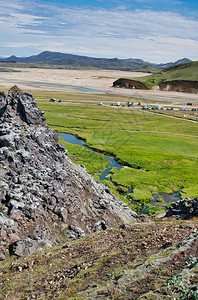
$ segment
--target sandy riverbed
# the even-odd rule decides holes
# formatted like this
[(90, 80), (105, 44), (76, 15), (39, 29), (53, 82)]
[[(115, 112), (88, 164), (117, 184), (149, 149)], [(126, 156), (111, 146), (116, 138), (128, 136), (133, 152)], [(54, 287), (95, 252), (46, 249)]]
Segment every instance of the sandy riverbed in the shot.
[[(176, 100), (183, 99), (187, 101), (198, 101), (198, 95), (194, 94), (152, 90), (146, 91), (141, 90), (113, 88), (112, 86), (114, 81), (119, 78), (127, 78), (138, 77), (147, 75), (148, 74), (137, 72), (129, 72), (109, 70), (70, 70), (48, 69), (35, 69), (27, 68), (23, 69), (19, 68), (17, 69), (22, 72), (0, 73), (0, 88), (9, 88), (16, 83), (21, 89), (26, 90), (33, 90), (37, 89), (46, 90), (69, 91), (74, 91), (75, 89), (71, 87), (65, 87), (53, 86), (53, 84), (69, 85), (74, 86), (79, 86), (98, 90), (106, 92), (115, 94), (132, 96), (145, 97), (156, 97), (169, 99)], [(34, 86), (33, 82), (40, 82), (39, 86)]]

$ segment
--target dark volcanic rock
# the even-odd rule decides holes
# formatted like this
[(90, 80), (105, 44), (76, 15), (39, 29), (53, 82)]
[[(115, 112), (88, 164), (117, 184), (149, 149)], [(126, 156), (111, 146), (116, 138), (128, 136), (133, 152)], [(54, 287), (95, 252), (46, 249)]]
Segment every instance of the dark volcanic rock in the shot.
[(0, 161), (1, 165), (0, 174), (0, 246), (12, 245), (12, 253), (19, 255), (29, 254), (41, 248), (58, 242), (65, 236), (61, 232), (62, 228), (69, 229), (69, 224), (73, 224), (68, 232), (72, 233), (78, 238), (90, 232), (98, 229), (92, 225), (99, 222), (107, 227), (134, 221), (137, 215), (128, 208), (125, 204), (120, 201), (103, 185), (97, 182), (88, 174), (84, 168), (71, 162), (63, 145), (58, 145), (58, 134), (44, 123), (43, 113), (37, 108), (36, 103), (31, 94), (23, 92), (17, 88), (10, 90), (8, 96), (0, 92)]
[(173, 217), (178, 218), (189, 219), (194, 217), (198, 217), (198, 198), (193, 199), (187, 198), (188, 199), (183, 199), (176, 202), (172, 204), (167, 212), (165, 217)]

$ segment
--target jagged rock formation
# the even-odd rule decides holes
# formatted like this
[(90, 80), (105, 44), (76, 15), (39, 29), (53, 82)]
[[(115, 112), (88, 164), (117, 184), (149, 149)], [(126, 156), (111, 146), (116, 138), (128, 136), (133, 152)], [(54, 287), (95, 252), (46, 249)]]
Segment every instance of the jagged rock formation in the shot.
[(183, 199), (176, 202), (171, 205), (168, 210), (165, 217), (172, 217), (176, 218), (189, 219), (194, 217), (198, 217), (198, 198), (193, 199), (187, 198), (188, 199)]
[(97, 182), (86, 172), (85, 168), (73, 164), (68, 157), (64, 145), (58, 143), (58, 134), (47, 126), (42, 112), (38, 109), (35, 101), (31, 94), (23, 92), (16, 88), (9, 91), (7, 96), (2, 92), (0, 92), (0, 214), (0, 259), (4, 259), (6, 255), (6, 248), (9, 244), (9, 251), (20, 256), (32, 253), (44, 247), (48, 247), (67, 238), (79, 238), (87, 233), (119, 224), (132, 222), (138, 216), (114, 196), (107, 187)]

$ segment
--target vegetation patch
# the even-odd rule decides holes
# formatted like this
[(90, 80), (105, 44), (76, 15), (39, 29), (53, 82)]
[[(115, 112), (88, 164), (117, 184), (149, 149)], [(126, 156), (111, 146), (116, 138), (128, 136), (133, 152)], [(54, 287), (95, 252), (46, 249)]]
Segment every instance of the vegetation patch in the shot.
[[(141, 110), (128, 109), (124, 107), (99, 106), (99, 101), (108, 104), (114, 101), (126, 102), (129, 98), (120, 96), (66, 93), (58, 94), (62, 99), (62, 103), (50, 103), (49, 98), (55, 96), (55, 93), (50, 96), (50, 92), (37, 91), (36, 95), (39, 108), (45, 111), (45, 115), (47, 123), (58, 132), (74, 134), (85, 141), (87, 146), (100, 152), (106, 153), (114, 156), (116, 160), (127, 167), (118, 171), (114, 168), (111, 172), (111, 178), (114, 184), (106, 180), (102, 181), (111, 188), (110, 189), (124, 201), (131, 205), (123, 194), (128, 188), (132, 188), (133, 199), (137, 199), (143, 197), (147, 199), (153, 199), (152, 194), (169, 193), (180, 190), (182, 197), (193, 197), (198, 196), (197, 186), (198, 178), (197, 170), (198, 164), (198, 145), (197, 124), (172, 118), (166, 118), (163, 116), (155, 114), (148, 114)], [(66, 148), (68, 149), (72, 159), (78, 163), (85, 165), (88, 171), (97, 179), (99, 179), (97, 171), (103, 170), (107, 165), (107, 161), (102, 154), (96, 153), (80, 148), (75, 145), (67, 144)], [(142, 190), (135, 194), (133, 192)]]
[(198, 67), (198, 63), (196, 60), (195, 62), (185, 63), (185, 64), (172, 67), (160, 72), (155, 74), (142, 77), (134, 78), (133, 77), (133, 81), (135, 79), (141, 82), (147, 86), (147, 88), (151, 88), (154, 86), (158, 85), (163, 82), (166, 82), (175, 80), (198, 81), (198, 71), (197, 65)]
[(104, 155), (90, 150), (86, 149), (79, 145), (74, 145), (70, 143), (65, 142), (60, 136), (59, 138), (59, 142), (64, 144), (69, 153), (69, 156), (75, 163), (86, 166), (87, 172), (93, 175), (100, 172), (109, 167), (109, 163), (107, 158), (104, 157)]

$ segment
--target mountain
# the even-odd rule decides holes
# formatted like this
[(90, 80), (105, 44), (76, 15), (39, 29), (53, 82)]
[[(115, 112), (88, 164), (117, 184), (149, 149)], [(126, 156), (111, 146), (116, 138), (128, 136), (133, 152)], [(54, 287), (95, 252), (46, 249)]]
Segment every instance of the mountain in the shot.
[(19, 58), (15, 56), (11, 56), (8, 58), (1, 60), (1, 62), (26, 63), (46, 65), (51, 65), (62, 66), (70, 68), (89, 68), (112, 69), (128, 71), (131, 71), (142, 68), (142, 69), (147, 68), (148, 71), (151, 67), (153, 71), (153, 65), (140, 59), (131, 59), (133, 58), (126, 59), (122, 59), (114, 58), (110, 59), (104, 58), (98, 58), (68, 54), (57, 52), (45, 51), (39, 54), (24, 58)]
[(141, 59), (134, 59), (132, 58), (126, 59), (110, 58), (112, 59), (103, 58), (99, 58), (84, 56), (63, 53), (57, 52), (44, 51), (42, 53), (28, 57), (17, 57), (13, 55), (9, 57), (4, 59), (0, 57), (0, 62), (19, 63), (46, 65), (62, 66), (68, 68), (90, 68), (111, 69), (127, 71), (137, 71), (142, 72), (155, 73), (162, 69), (189, 62), (192, 62), (188, 58), (184, 58), (177, 61), (164, 64), (153, 64), (145, 61)]
[(157, 67), (165, 69), (163, 68), (169, 68), (177, 65), (186, 63), (191, 62), (191, 60), (187, 58), (183, 58), (183, 59), (178, 60), (175, 62), (171, 62), (163, 64), (162, 62), (162, 64), (158, 64)]

